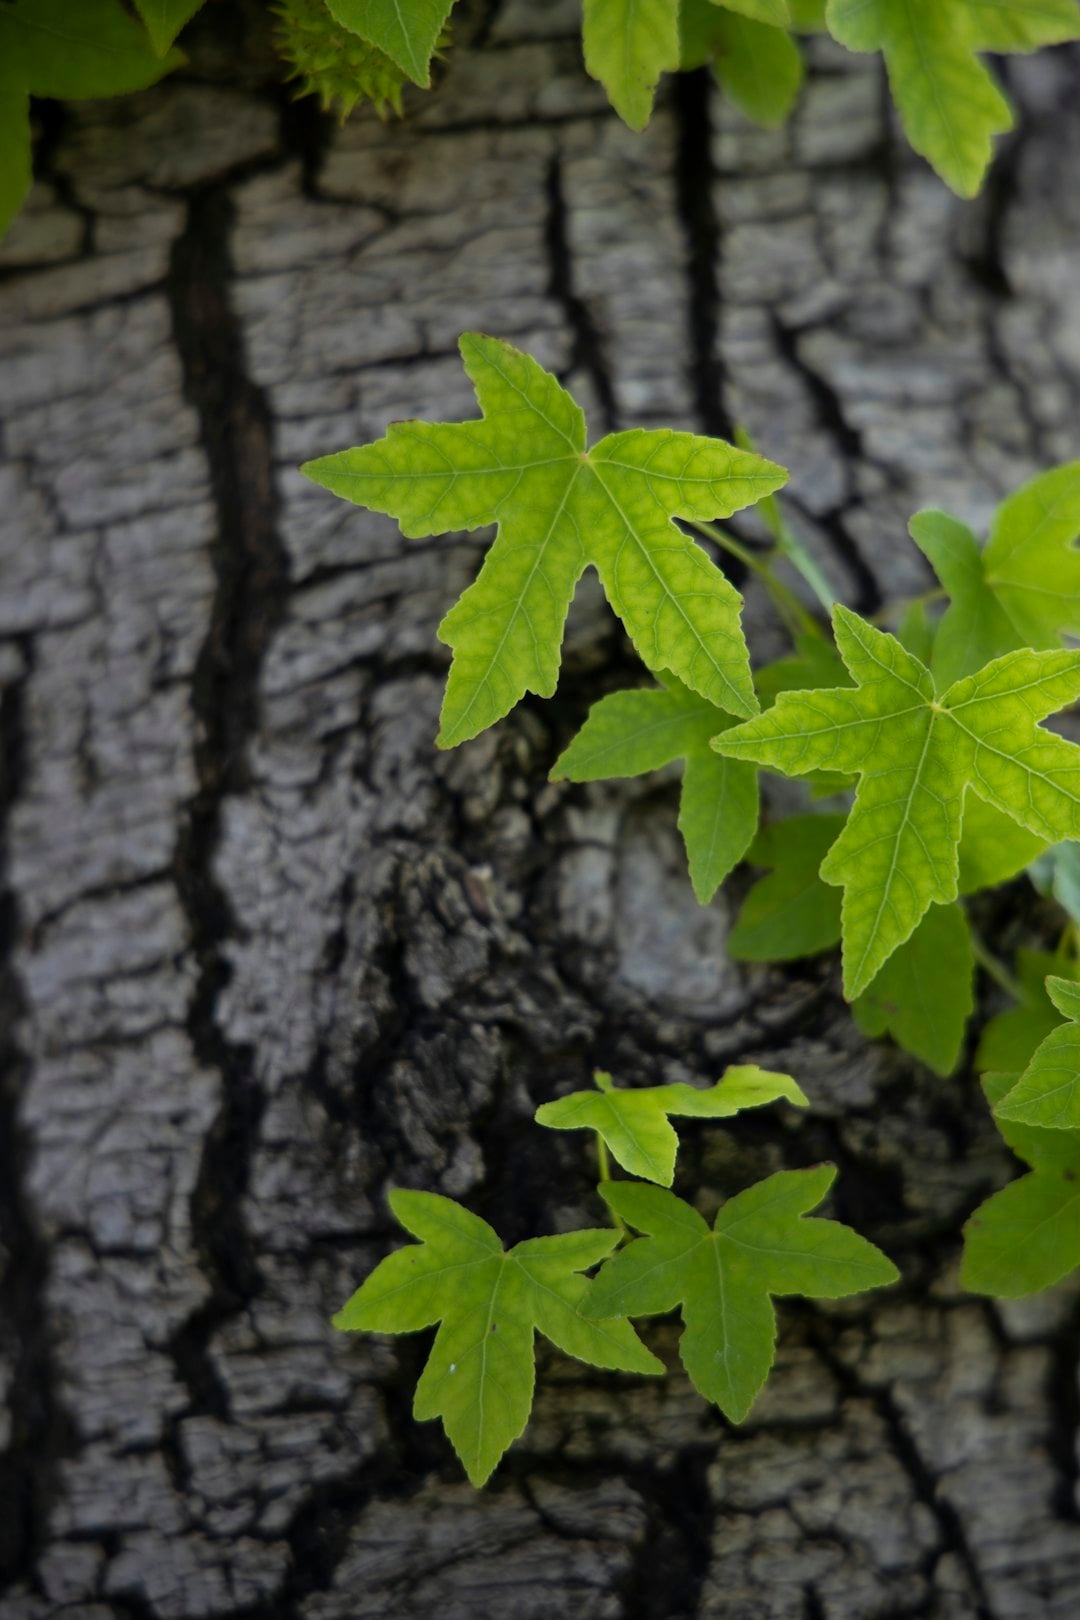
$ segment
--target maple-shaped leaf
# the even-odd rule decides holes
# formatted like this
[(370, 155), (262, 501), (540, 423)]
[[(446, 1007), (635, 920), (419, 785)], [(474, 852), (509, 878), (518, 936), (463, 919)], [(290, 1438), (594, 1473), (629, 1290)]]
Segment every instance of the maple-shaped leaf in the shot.
[(873, 1038), (888, 1033), (903, 1048), (943, 1077), (952, 1073), (959, 1059), (966, 1025), (974, 1005), (974, 957), (969, 926), (963, 909), (956, 903), (946, 906), (932, 905), (909, 939), (892, 954), (867, 990), (853, 1003), (852, 1012), (861, 1030)]
[(1062, 977), (1049, 976), (1044, 987), (1053, 1006), (1069, 1021), (1054, 1028), (1042, 1041), (1016, 1082), (994, 1109), (997, 1119), (1054, 1130), (1080, 1129), (1080, 1015), (1080, 986)]
[(749, 891), (727, 941), (728, 953), (737, 960), (756, 962), (780, 962), (815, 955), (839, 943), (841, 936), (840, 893), (823, 883), (818, 873), (822, 861), (844, 826), (844, 815), (798, 815), (764, 826), (749, 850), (748, 859), (752, 865), (768, 868), (768, 875), (758, 880)]
[(1011, 818), (969, 790), (964, 799), (962, 831), (959, 849), (959, 894), (966, 895), (997, 886), (1020, 874), (1047, 848), (1047, 840), (1017, 823)]
[(983, 1030), (975, 1058), (976, 1066), (982, 1071), (1007, 1073), (1016, 1076), (1026, 1068), (1040, 1044), (1060, 1024), (1060, 1016), (1046, 992), (1046, 980), (1050, 976), (1080, 979), (1080, 967), (1063, 955), (1020, 948), (1016, 955), (1015, 974), (1020, 997), (1018, 1005), (991, 1018)]
[(929, 510), (916, 514), (909, 525), (912, 536), (931, 563), (952, 602), (938, 625), (931, 667), (939, 685), (943, 687), (1007, 651), (1027, 646), (1039, 649), (1060, 647), (1064, 635), (1080, 633), (1080, 498), (1080, 460), (1035, 477), (999, 506), (984, 548), (967, 527), (944, 512)]
[(443, 620), (438, 634), (455, 652), (447, 685), (439, 744), (448, 748), (473, 736), (506, 715), (527, 691), (550, 697), (556, 686), (564, 623), (578, 578), (590, 562), (648, 669), (670, 672), (728, 714), (747, 715), (757, 710), (739, 614), (742, 599), (703, 550), (674, 525), (673, 516), (694, 520), (726, 516), (777, 489), (787, 477), (781, 468), (717, 440), (670, 430), (635, 429), (609, 435), (587, 450), (584, 414), (567, 392), (531, 357), (498, 340), (466, 333), (459, 345), (483, 415), (465, 424), (394, 423), (382, 441), (310, 462), (302, 469), (314, 481), (356, 503), (395, 516), (410, 539), (498, 522), (498, 533), (477, 579)]
[(679, 0), (584, 0), (583, 33), (585, 63), (588, 73), (603, 84), (613, 107), (626, 124), (637, 131), (643, 129), (651, 116), (656, 87), (661, 74), (679, 67)]
[(680, 683), (670, 679), (663, 690), (628, 690), (607, 696), (592, 707), (582, 728), (552, 767), (551, 780), (566, 779), (577, 782), (638, 776), (681, 758), (684, 764), (678, 823), (686, 848), (691, 882), (700, 904), (708, 904), (723, 880), (745, 854), (757, 828), (759, 800), (756, 768), (720, 758), (710, 746), (711, 738), (732, 721), (728, 717)]
[(0, 232), (5, 231), (29, 191), (31, 172), (30, 96), (64, 99), (94, 99), (146, 88), (185, 60), (179, 52), (156, 55), (145, 29), (126, 11), (120, 0), (5, 0), (0, 6)]
[(455, 0), (389, 0), (325, 0), (327, 9), (339, 25), (377, 47), (396, 64), (412, 82), (427, 89), (431, 82), (430, 66)]
[(805, 76), (801, 50), (787, 31), (792, 22), (788, 6), (778, 0), (732, 0), (722, 6), (712, 0), (682, 0), (680, 15), (680, 65), (685, 69), (710, 65), (719, 84), (745, 114), (763, 127), (773, 127), (785, 121), (795, 105)]
[(484, 1483), (510, 1444), (523, 1432), (531, 1409), (535, 1382), (534, 1332), (538, 1330), (567, 1355), (600, 1367), (644, 1374), (662, 1373), (663, 1365), (644, 1347), (625, 1318), (599, 1319), (580, 1310), (589, 1285), (581, 1274), (608, 1255), (620, 1239), (616, 1230), (586, 1230), (524, 1241), (505, 1251), (492, 1227), (460, 1205), (438, 1194), (397, 1190), (390, 1194), (390, 1206), (401, 1225), (421, 1242), (401, 1248), (384, 1258), (333, 1320), (338, 1329), (398, 1334), (441, 1324), (416, 1390), (413, 1409), (417, 1421), (439, 1418), (474, 1487)]
[(591, 1129), (601, 1137), (617, 1162), (632, 1174), (669, 1187), (673, 1181), (678, 1139), (669, 1117), (724, 1118), (783, 1098), (799, 1106), (808, 1106), (806, 1097), (791, 1076), (762, 1069), (754, 1065), (730, 1066), (711, 1088), (699, 1088), (683, 1083), (629, 1089), (616, 1087), (610, 1075), (600, 1070), (593, 1074), (596, 1090), (577, 1092), (540, 1106), (535, 1115), (537, 1122), (550, 1128), (566, 1130)]
[(1010, 653), (937, 694), (929, 670), (892, 637), (839, 605), (833, 613), (837, 646), (857, 687), (782, 693), (772, 709), (716, 737), (712, 746), (727, 757), (750, 760), (797, 777), (817, 768), (860, 775), (850, 819), (820, 867), (823, 880), (843, 887), (842, 923), (845, 993), (850, 1001), (862, 993), (894, 950), (910, 936), (931, 903), (945, 904), (957, 898), (962, 802), (967, 787), (1031, 832), (1050, 841), (1080, 837), (1080, 748), (1036, 724), (1080, 696), (1080, 653), (1025, 651)]
[(836, 1175), (835, 1167), (826, 1165), (807, 1170), (778, 1172), (725, 1202), (711, 1229), (698, 1212), (667, 1190), (641, 1183), (606, 1182), (599, 1189), (610, 1207), (629, 1226), (651, 1235), (634, 1241), (604, 1264), (587, 1295), (582, 1309), (598, 1317), (648, 1316), (681, 1307), (684, 1326), (679, 1348), (681, 1360), (694, 1386), (736, 1423), (745, 1418), (766, 1379), (774, 1358), (776, 1323), (770, 1295), (802, 1294), (815, 1298), (836, 1298), (894, 1282), (898, 1274), (891, 1262), (869, 1242), (839, 1222), (803, 1218), (822, 1202)]
[[(1023, 0), (895, 0), (828, 0), (826, 13), (828, 29), (841, 44), (854, 51), (881, 51), (886, 63), (891, 91), (910, 143), (960, 196), (971, 197), (977, 192), (991, 158), (993, 137), (1013, 127), (1012, 111), (991, 72), (979, 58), (978, 51), (999, 48), (1012, 20), (1013, 49), (1080, 36), (1080, 14), (1074, 4), (1064, 8), (1057, 0), (1035, 6)], [(1045, 26), (1026, 30), (1016, 19), (1029, 18), (1041, 8)]]
[[(999, 1118), (1000, 1133), (1013, 1152), (1031, 1167), (1031, 1172), (1010, 1183), (979, 1206), (965, 1225), (963, 1254), (959, 1279), (963, 1289), (1002, 1298), (1019, 1298), (1052, 1286), (1080, 1265), (1080, 1131), (1045, 1129)], [(992, 1108), (1015, 1081), (1015, 1075), (987, 1074), (982, 1085)]]
[(135, 0), (135, 6), (150, 36), (154, 49), (159, 56), (164, 56), (173, 44), (181, 30), (203, 4), (205, 0)]

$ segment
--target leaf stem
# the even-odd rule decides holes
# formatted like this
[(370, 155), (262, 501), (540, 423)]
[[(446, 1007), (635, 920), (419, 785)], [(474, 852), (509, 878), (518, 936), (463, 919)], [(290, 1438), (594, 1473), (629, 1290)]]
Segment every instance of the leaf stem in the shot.
[(1023, 1001), (1024, 995), (1021, 985), (1000, 960), (988, 948), (969, 918), (969, 926), (972, 949), (975, 960), (992, 979), (1014, 1000)]
[[(599, 1174), (601, 1183), (611, 1181), (611, 1162), (607, 1146), (601, 1135), (597, 1132), (595, 1136), (597, 1158)], [(627, 1230), (625, 1224), (619, 1215), (609, 1205), (609, 1215), (612, 1223), (617, 1230), (625, 1236)]]
[(807, 634), (823, 639), (822, 628), (789, 588), (776, 575), (771, 565), (772, 558), (783, 553), (774, 549), (764, 561), (727, 531), (716, 524), (707, 524), (687, 519), (687, 525), (715, 543), (738, 560), (761, 580), (789, 631), (795, 636)]

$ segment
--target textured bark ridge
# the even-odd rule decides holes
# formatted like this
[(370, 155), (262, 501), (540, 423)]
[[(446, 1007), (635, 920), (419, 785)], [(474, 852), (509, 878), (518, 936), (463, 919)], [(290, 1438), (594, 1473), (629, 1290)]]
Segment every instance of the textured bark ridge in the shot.
[[(876, 63), (823, 48), (791, 131), (753, 131), (698, 78), (675, 85), (644, 137), (621, 128), (579, 66), (572, 7), (509, 0), (455, 49), (442, 89), (402, 123), (325, 126), (269, 84), (222, 89), (212, 40), (184, 78), (126, 103), (75, 110), (45, 131), (42, 184), (0, 254), (4, 1044), (0, 1129), (0, 1546), (4, 1620), (390, 1617), (763, 1620), (1062, 1617), (1080, 1614), (1078, 1290), (1000, 1310), (957, 1293), (958, 1229), (974, 1202), (1010, 1174), (968, 1072), (944, 1083), (855, 1035), (831, 969), (744, 971), (724, 958), (730, 902), (696, 908), (675, 838), (672, 782), (547, 786), (547, 768), (592, 699), (633, 672), (618, 626), (587, 591), (575, 608), (561, 692), (450, 756), (432, 747), (444, 657), (433, 631), (481, 555), (477, 536), (405, 544), (389, 522), (347, 509), (297, 476), (300, 459), (377, 435), (391, 417), (472, 412), (454, 342), (465, 327), (506, 335), (558, 370), (602, 427), (660, 423), (722, 431), (738, 420), (791, 472), (798, 523), (849, 603), (927, 584), (905, 520), (929, 500), (980, 523), (1006, 488), (1077, 449), (1080, 114), (1076, 57), (1049, 53), (1013, 72), (1025, 120), (978, 205), (959, 205), (894, 137)], [(902, 1287), (840, 1308), (785, 1307), (778, 1373), (748, 1424), (733, 1432), (674, 1374), (662, 1385), (594, 1374), (543, 1350), (536, 1417), (486, 1493), (471, 1493), (439, 1431), (408, 1417), (422, 1342), (345, 1339), (327, 1319), (392, 1241), (386, 1187), (429, 1187), (466, 1200), (511, 1239), (596, 1216), (582, 1144), (533, 1126), (531, 1111), (602, 1064), (626, 1080), (713, 1079), (730, 1059), (790, 1067), (814, 1099), (814, 1113), (688, 1131), (688, 1182), (720, 1195), (782, 1164), (839, 1162), (837, 1210), (898, 1259)], [(1034, 925), (1019, 885), (991, 918), (1005, 948)], [(751, 634), (769, 651), (770, 617), (751, 589)], [(648, 1336), (674, 1362), (671, 1330)]]

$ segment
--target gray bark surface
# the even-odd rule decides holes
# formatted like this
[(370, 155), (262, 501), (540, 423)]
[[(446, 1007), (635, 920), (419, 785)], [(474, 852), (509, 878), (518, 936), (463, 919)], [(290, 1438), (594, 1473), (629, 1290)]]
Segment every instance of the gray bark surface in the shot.
[[(855, 1032), (828, 962), (786, 972), (742, 969), (724, 956), (733, 901), (696, 908), (677, 841), (672, 780), (549, 786), (546, 772), (594, 697), (637, 676), (616, 622), (587, 588), (573, 611), (561, 692), (449, 756), (432, 746), (445, 659), (435, 626), (479, 565), (482, 535), (407, 544), (390, 521), (349, 509), (300, 479), (300, 459), (377, 436), (392, 417), (464, 418), (474, 407), (454, 344), (471, 327), (508, 337), (559, 371), (595, 426), (666, 424), (724, 433), (738, 420), (791, 472), (791, 513), (847, 601), (865, 610), (929, 583), (905, 526), (917, 506), (938, 503), (977, 524), (1022, 477), (1076, 453), (1080, 389), (1080, 112), (1076, 57), (1052, 52), (1011, 70), (1023, 121), (977, 205), (957, 203), (895, 136), (877, 63), (823, 48), (790, 130), (754, 131), (697, 76), (670, 89), (646, 135), (627, 132), (581, 70), (573, 7), (509, 0), (456, 48), (440, 89), (400, 124), (359, 117), (340, 130), (288, 100), (255, 63), (242, 89), (209, 33), (185, 75), (139, 98), (71, 110), (45, 130), (40, 185), (0, 253), (4, 1087), (0, 1096), (0, 1549), (4, 1618), (523, 1620), (1074, 1619), (1079, 1612), (1077, 1288), (1001, 1309), (957, 1291), (959, 1227), (977, 1200), (1012, 1175), (968, 1069), (945, 1082)], [(781, 1165), (839, 1164), (835, 1210), (895, 1256), (903, 1285), (835, 1308), (783, 1303), (778, 1370), (747, 1424), (733, 1431), (685, 1383), (668, 1325), (645, 1329), (673, 1372), (662, 1384), (589, 1372), (542, 1347), (535, 1417), (483, 1495), (469, 1490), (440, 1430), (408, 1415), (425, 1342), (338, 1336), (328, 1318), (396, 1238), (384, 1195), (395, 1184), (461, 1197), (509, 1240), (597, 1219), (585, 1147), (532, 1124), (532, 1110), (606, 1066), (627, 1082), (713, 1079), (733, 1059), (791, 1069), (815, 1107), (686, 1132), (686, 1184), (716, 1198)], [(1004, 952), (1038, 926), (1018, 886), (989, 915)], [(766, 605), (748, 590), (749, 632), (763, 655), (779, 645)]]

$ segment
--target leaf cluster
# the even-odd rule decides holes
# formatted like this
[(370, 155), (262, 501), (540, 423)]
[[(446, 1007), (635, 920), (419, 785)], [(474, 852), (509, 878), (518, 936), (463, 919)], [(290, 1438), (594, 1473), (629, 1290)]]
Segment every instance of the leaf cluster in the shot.
[(333, 1321), (342, 1330), (398, 1334), (439, 1326), (416, 1390), (413, 1411), (419, 1421), (439, 1418), (473, 1485), (481, 1486), (528, 1421), (535, 1391), (535, 1336), (538, 1332), (565, 1354), (594, 1366), (643, 1376), (664, 1373), (664, 1365), (640, 1340), (629, 1320), (681, 1309), (680, 1359), (693, 1385), (734, 1423), (745, 1418), (766, 1379), (775, 1355), (774, 1295), (836, 1298), (889, 1284), (898, 1276), (891, 1262), (868, 1241), (836, 1221), (809, 1217), (825, 1198), (836, 1175), (832, 1165), (777, 1173), (723, 1202), (711, 1226), (693, 1206), (671, 1192), (677, 1144), (670, 1117), (725, 1118), (781, 1098), (802, 1107), (807, 1101), (792, 1077), (739, 1065), (708, 1090), (678, 1084), (623, 1090), (605, 1073), (595, 1075), (595, 1088), (541, 1106), (536, 1120), (554, 1129), (596, 1131), (606, 1173), (608, 1154), (642, 1181), (601, 1180), (599, 1191), (616, 1225), (525, 1240), (506, 1250), (492, 1227), (456, 1202), (427, 1192), (392, 1191), (389, 1203), (398, 1222), (419, 1242), (394, 1250), (379, 1263)]

